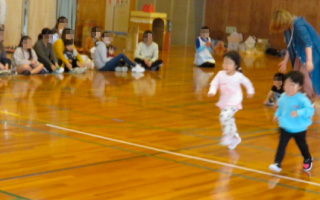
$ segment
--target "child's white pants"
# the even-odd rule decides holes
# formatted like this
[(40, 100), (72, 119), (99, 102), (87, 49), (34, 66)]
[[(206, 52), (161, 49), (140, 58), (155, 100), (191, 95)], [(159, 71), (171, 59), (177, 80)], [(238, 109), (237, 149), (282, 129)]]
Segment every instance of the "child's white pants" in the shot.
[(235, 106), (226, 106), (221, 112), (219, 117), (222, 127), (223, 135), (226, 136), (232, 137), (234, 136), (239, 137), (239, 135), (237, 131), (237, 127), (236, 125), (234, 116), (235, 114), (239, 109)]

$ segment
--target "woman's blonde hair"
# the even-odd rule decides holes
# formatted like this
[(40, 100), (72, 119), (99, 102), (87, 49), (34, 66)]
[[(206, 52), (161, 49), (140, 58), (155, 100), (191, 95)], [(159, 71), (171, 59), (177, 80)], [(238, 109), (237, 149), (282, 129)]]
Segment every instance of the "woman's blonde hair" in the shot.
[(293, 17), (291, 13), (286, 10), (278, 10), (273, 13), (270, 23), (270, 31), (274, 33), (282, 32), (289, 28), (293, 25)]

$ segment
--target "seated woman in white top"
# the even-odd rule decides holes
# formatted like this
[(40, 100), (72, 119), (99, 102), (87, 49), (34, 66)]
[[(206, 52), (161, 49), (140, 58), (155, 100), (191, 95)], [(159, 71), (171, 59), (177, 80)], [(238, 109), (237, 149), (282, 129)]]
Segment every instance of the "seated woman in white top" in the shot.
[(162, 60), (159, 60), (159, 50), (158, 45), (154, 42), (153, 41), (153, 33), (150, 31), (145, 31), (143, 35), (143, 42), (140, 42), (136, 48), (134, 58), (135, 56), (135, 62), (141, 64), (146, 70), (150, 70), (157, 71), (159, 70), (163, 63)]
[(39, 63), (38, 60), (37, 56), (35, 52), (32, 48), (32, 42), (30, 37), (28, 36), (23, 36), (20, 41), (19, 45), (16, 49), (13, 56), (14, 65), (13, 65), (16, 70), (18, 74), (30, 75), (32, 74), (45, 73), (43, 64)]
[(210, 32), (208, 27), (205, 26), (201, 28), (200, 37), (197, 38), (196, 43), (196, 49), (195, 60), (195, 64), (200, 67), (215, 67), (215, 61), (211, 54), (212, 48), (212, 44), (211, 39), (209, 36), (209, 32)]

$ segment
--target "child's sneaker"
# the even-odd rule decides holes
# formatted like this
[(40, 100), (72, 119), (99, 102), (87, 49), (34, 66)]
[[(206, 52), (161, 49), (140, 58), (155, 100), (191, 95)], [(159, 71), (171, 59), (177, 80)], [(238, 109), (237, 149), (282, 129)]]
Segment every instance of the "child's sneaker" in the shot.
[(83, 68), (77, 67), (72, 69), (71, 68), (70, 73), (78, 74), (82, 74), (82, 73), (86, 72), (86, 68)]
[(123, 66), (121, 70), (123, 71), (121, 72), (127, 72), (128, 71), (128, 67), (127, 66)]
[(278, 163), (273, 163), (275, 164), (271, 164), (269, 167), (270, 170), (274, 172), (278, 172), (277, 173), (281, 172), (282, 168), (280, 167)]
[(238, 144), (242, 143), (241, 142), (241, 138), (239, 137), (234, 137), (233, 136), (232, 141), (228, 146), (229, 149), (232, 150), (236, 148)]
[(71, 73), (77, 73), (77, 68), (73, 68), (68, 71)]
[(62, 74), (64, 72), (64, 68), (62, 67), (60, 67), (56, 69), (55, 72), (57, 74)]
[(140, 64), (136, 64), (135, 67), (132, 68), (132, 72), (134, 72), (141, 73), (145, 71), (145, 70)]
[(303, 167), (304, 171), (310, 171), (312, 168), (312, 160), (314, 159), (310, 158), (305, 160), (304, 161)]
[(79, 73), (81, 73), (81, 74), (86, 72), (87, 71), (87, 67), (82, 67), (84, 68), (80, 68)]
[(122, 67), (121, 66), (117, 66), (116, 68), (115, 66), (115, 72), (122, 72)]
[(220, 142), (220, 145), (227, 146), (225, 145), (229, 145), (233, 142), (232, 141), (233, 136), (225, 135), (223, 135)]
[(11, 71), (9, 70), (0, 70), (0, 75), (7, 75), (11, 73)]

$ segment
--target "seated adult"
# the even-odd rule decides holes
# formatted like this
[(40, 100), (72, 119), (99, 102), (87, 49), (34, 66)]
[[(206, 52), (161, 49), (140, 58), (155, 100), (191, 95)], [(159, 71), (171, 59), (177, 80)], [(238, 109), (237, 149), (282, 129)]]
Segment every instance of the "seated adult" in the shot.
[(108, 53), (108, 49), (107, 45), (110, 45), (112, 41), (112, 34), (107, 31), (105, 31), (102, 35), (102, 41), (97, 42), (97, 46), (94, 55), (94, 62), (96, 67), (101, 71), (125, 71), (129, 70), (125, 67), (118, 67), (118, 66), (121, 60), (122, 61), (132, 67), (132, 71), (135, 72), (143, 72), (146, 70), (138, 64), (132, 62), (127, 56), (122, 53), (116, 56), (111, 56), (107, 57)]
[(91, 32), (91, 36), (88, 36), (85, 41), (85, 43), (83, 47), (84, 49), (84, 53), (92, 58), (95, 50), (96, 44), (100, 39), (101, 35), (101, 28), (96, 26), (92, 28)]
[(20, 41), (19, 45), (16, 49), (13, 56), (14, 66), (18, 74), (30, 75), (35, 74), (41, 73), (45, 73), (43, 70), (43, 64), (39, 63), (37, 59), (37, 56), (35, 52), (32, 48), (32, 42), (30, 37), (28, 36), (23, 36)]
[(40, 62), (44, 65), (45, 69), (49, 72), (62, 73), (64, 72), (64, 69), (58, 65), (58, 60), (55, 54), (54, 49), (52, 44), (53, 38), (53, 31), (47, 28), (44, 28), (39, 36), (38, 35), (38, 40), (34, 46), (34, 49), (38, 57), (39, 62)]
[[(70, 28), (65, 28), (62, 33), (62, 35), (60, 39), (56, 41), (53, 46), (54, 48), (55, 53), (58, 59), (58, 63), (63, 66), (66, 72), (68, 72), (72, 70), (73, 69), (72, 65), (69, 61), (64, 55), (65, 47), (65, 43), (68, 39), (69, 41), (74, 39), (74, 34), (73, 30), (69, 29)], [(78, 65), (80, 68), (84, 68), (85, 66), (82, 58), (78, 52), (77, 54), (77, 59), (79, 63), (79, 65)], [(76, 51), (76, 48), (73, 44), (73, 47)]]
[(137, 47), (135, 51), (134, 58), (135, 56), (135, 62), (141, 64), (146, 70), (150, 70), (157, 71), (159, 70), (163, 63), (162, 60), (159, 60), (159, 50), (158, 45), (154, 42), (153, 41), (153, 33), (150, 31), (145, 31), (143, 37), (143, 42), (140, 42)]

